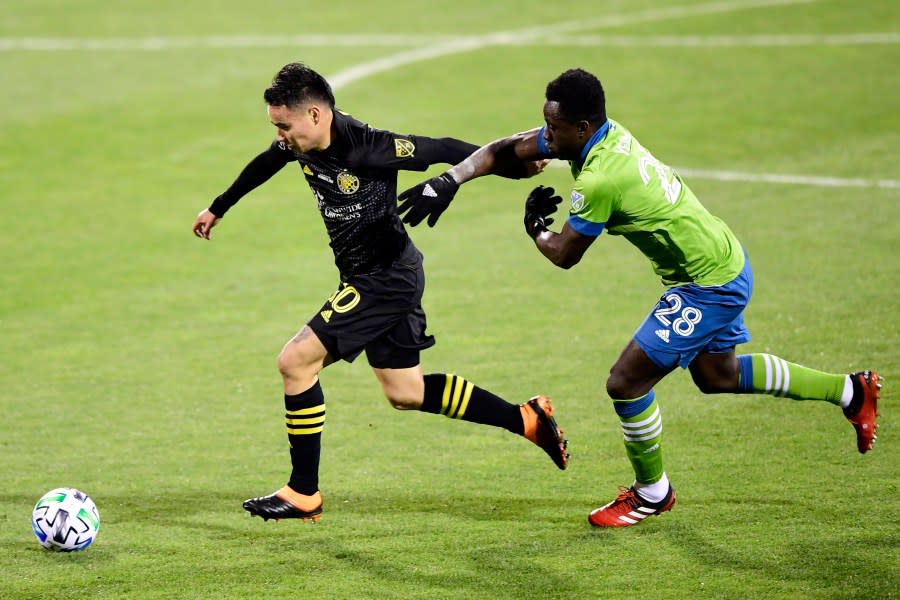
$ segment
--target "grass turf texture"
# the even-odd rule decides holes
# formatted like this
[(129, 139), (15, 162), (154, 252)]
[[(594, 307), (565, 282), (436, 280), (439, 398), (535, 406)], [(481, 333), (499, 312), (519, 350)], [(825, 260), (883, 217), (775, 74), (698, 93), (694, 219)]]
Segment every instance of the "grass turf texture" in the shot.
[[(623, 531), (592, 531), (585, 516), (632, 479), (614, 414), (603, 394), (605, 372), (661, 290), (644, 259), (623, 240), (603, 237), (573, 271), (560, 271), (541, 258), (521, 231), (521, 203), (534, 182), (479, 181), (466, 186), (437, 228), (411, 230), (427, 258), (429, 326), (440, 342), (422, 356), (426, 371), (452, 370), (516, 402), (539, 392), (551, 395), (571, 442), (572, 466), (561, 474), (538, 449), (508, 433), (389, 408), (364, 360), (328, 368), (322, 378), (329, 410), (321, 472), (327, 510), (317, 527), (250, 519), (240, 508), (240, 500), (281, 486), (289, 469), (275, 354), (338, 283), (323, 227), (300, 174), (289, 168), (233, 209), (207, 244), (190, 236), (191, 220), (271, 138), (260, 93), (283, 63), (303, 59), (327, 76), (409, 47), (336, 46), (0, 52), (4, 92), (0, 99), (0, 329), (0, 515), (0, 597), (254, 598), (269, 594), (338, 598), (887, 598), (898, 590), (898, 468), (896, 434), (898, 227), (898, 189), (793, 186), (686, 178), (706, 206), (730, 223), (751, 253), (758, 282), (747, 319), (755, 340), (741, 350), (765, 352), (836, 373), (874, 367), (887, 377), (878, 445), (864, 458), (855, 452), (852, 429), (832, 406), (764, 397), (702, 396), (681, 372), (656, 387), (665, 420), (666, 465), (680, 498), (672, 512)], [(598, 74), (607, 88), (609, 110), (664, 162), (693, 169), (898, 180), (900, 53), (897, 43), (713, 48), (560, 46), (539, 42), (474, 50), (409, 64), (339, 87), (338, 105), (380, 128), (485, 141), (540, 124), (543, 86), (568, 66), (582, 66)], [(0, 36), (92, 39), (255, 34), (514, 32), (585, 17), (580, 2), (536, 3), (335, 3), (296, 10), (271, 2), (218, 3), (213, 11), (183, 3), (13, 2), (5, 7)], [(691, 1), (665, 19), (663, 3), (622, 1), (591, 5), (596, 16), (639, 15), (626, 23), (577, 33), (633, 36), (825, 34), (892, 31), (900, 15), (894, 2), (840, 0), (714, 11)], [(58, 556), (40, 549), (28, 527), (28, 512), (42, 493), (56, 486), (78, 486), (96, 499), (103, 521), (97, 543), (85, 553)], [(568, 191), (566, 169), (551, 169), (539, 182)], [(424, 177), (404, 173), (401, 189)]]

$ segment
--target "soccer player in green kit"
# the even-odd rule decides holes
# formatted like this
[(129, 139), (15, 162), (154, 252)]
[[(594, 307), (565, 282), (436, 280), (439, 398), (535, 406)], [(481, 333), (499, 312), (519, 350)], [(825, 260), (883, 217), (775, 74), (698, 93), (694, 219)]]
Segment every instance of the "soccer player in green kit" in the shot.
[(748, 256), (729, 226), (706, 210), (674, 170), (656, 159), (624, 126), (606, 117), (605, 94), (597, 77), (581, 69), (571, 69), (547, 84), (544, 111), (545, 126), (491, 142), (446, 172), (399, 194), (404, 221), (415, 226), (426, 217), (433, 227), (463, 182), (492, 173), (514, 160), (568, 159), (574, 180), (568, 217), (559, 234), (548, 229), (561, 198), (550, 188), (536, 187), (525, 202), (525, 229), (543, 256), (564, 269), (573, 267), (602, 232), (623, 236), (647, 257), (666, 288), (611, 369), (605, 386), (623, 430), (626, 452), (636, 475), (633, 483), (608, 504), (592, 511), (587, 519), (595, 527), (626, 527), (671, 509), (677, 499), (662, 463), (662, 419), (653, 386), (677, 367), (688, 368), (697, 387), (704, 393), (768, 394), (796, 399), (821, 400), (841, 407), (856, 432), (858, 451), (864, 453), (871, 449), (875, 440), (880, 378), (873, 370), (844, 375), (820, 372), (765, 353), (736, 355), (735, 346), (751, 340), (742, 316), (752, 294), (753, 277)]

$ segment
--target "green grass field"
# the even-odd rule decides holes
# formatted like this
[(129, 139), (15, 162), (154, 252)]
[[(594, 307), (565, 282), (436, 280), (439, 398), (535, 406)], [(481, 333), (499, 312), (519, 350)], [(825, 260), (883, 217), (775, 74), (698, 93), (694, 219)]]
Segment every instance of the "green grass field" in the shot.
[[(900, 5), (891, 0), (687, 0), (352, 2), (65, 2), (10, 0), (0, 21), (0, 402), (0, 598), (276, 598), (390, 599), (605, 598), (892, 598), (900, 595), (900, 461), (898, 455), (900, 168)], [(239, 503), (283, 485), (289, 468), (276, 354), (336, 287), (337, 275), (313, 198), (295, 169), (287, 169), (232, 210), (207, 243), (191, 236), (191, 221), (274, 136), (260, 95), (279, 67), (301, 59), (333, 80), (340, 107), (379, 128), (483, 142), (541, 124), (544, 84), (567, 68), (582, 65), (604, 81), (610, 115), (628, 126), (659, 159), (676, 166), (707, 207), (730, 223), (753, 257), (757, 289), (746, 319), (755, 339), (745, 348), (836, 373), (876, 367), (886, 379), (878, 445), (866, 456), (857, 454), (852, 430), (834, 406), (757, 396), (702, 396), (682, 371), (656, 386), (664, 416), (667, 471), (680, 496), (675, 510), (629, 530), (592, 531), (585, 516), (632, 480), (617, 421), (603, 390), (607, 370), (662, 290), (646, 262), (624, 239), (602, 236), (577, 268), (559, 271), (538, 254), (521, 230), (521, 203), (536, 181), (479, 180), (465, 187), (437, 227), (411, 230), (427, 259), (429, 328), (439, 345), (423, 354), (424, 369), (457, 373), (517, 403), (538, 392), (551, 395), (572, 447), (570, 470), (560, 473), (538, 449), (503, 431), (390, 409), (364, 359), (332, 366), (321, 375), (329, 407), (321, 471), (326, 513), (317, 526), (250, 519)], [(103, 520), (99, 539), (88, 551), (69, 555), (45, 552), (29, 530), (29, 511), (43, 492), (58, 486), (76, 486), (95, 498)], [(568, 194), (568, 170), (553, 168), (539, 180)], [(403, 173), (401, 190), (425, 175)]]

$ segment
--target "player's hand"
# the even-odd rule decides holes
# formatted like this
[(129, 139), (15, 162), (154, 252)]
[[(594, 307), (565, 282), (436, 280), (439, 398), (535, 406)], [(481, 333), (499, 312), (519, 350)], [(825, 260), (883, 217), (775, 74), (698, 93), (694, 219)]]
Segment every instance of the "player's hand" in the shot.
[(439, 217), (447, 208), (457, 192), (459, 184), (446, 172), (441, 175), (428, 180), (404, 191), (397, 198), (402, 202), (398, 207), (398, 213), (403, 216), (403, 222), (416, 227), (427, 215), (429, 227), (434, 227)]
[(205, 209), (199, 213), (194, 222), (192, 229), (193, 233), (198, 237), (209, 240), (211, 230), (217, 223), (221, 219), (207, 209)]
[(548, 228), (555, 221), (548, 216), (553, 214), (557, 209), (562, 200), (561, 196), (555, 195), (555, 190), (551, 187), (538, 186), (532, 190), (525, 202), (525, 213), (524, 222), (526, 233), (533, 238), (540, 232)]

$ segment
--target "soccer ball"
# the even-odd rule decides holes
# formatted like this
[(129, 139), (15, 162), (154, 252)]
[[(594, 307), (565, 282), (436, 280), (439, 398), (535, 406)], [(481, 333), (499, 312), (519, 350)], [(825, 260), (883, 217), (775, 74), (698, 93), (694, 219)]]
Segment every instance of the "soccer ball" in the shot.
[(41, 545), (48, 549), (66, 552), (82, 550), (91, 545), (98, 533), (100, 525), (99, 515), (96, 505), (90, 497), (77, 489), (64, 487), (54, 489), (43, 495), (34, 507), (32, 514), (32, 525), (34, 533)]

